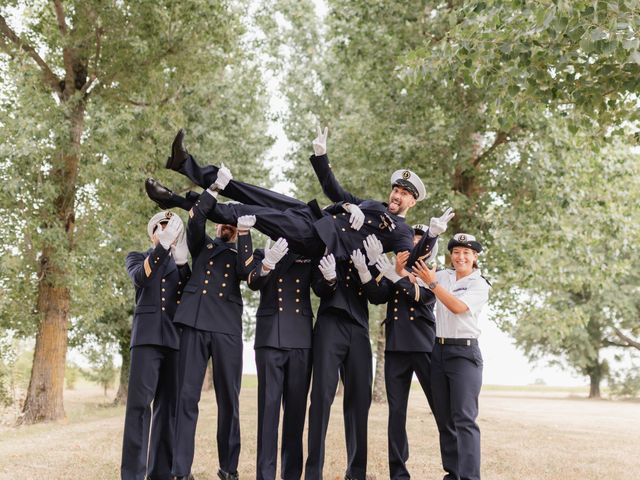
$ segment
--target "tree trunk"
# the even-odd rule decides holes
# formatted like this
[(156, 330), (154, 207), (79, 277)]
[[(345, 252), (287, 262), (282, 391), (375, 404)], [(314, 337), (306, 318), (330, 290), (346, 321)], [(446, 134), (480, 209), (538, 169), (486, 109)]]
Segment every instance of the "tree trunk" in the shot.
[(19, 420), (19, 424), (30, 424), (38, 422), (57, 420), (65, 417), (63, 402), (64, 373), (66, 360), (67, 340), (67, 322), (70, 299), (70, 293), (67, 287), (56, 287), (49, 279), (53, 271), (47, 266), (49, 259), (45, 251), (40, 262), (41, 267), (38, 294), (38, 311), (41, 315), (37, 335), (34, 356), (29, 385), (21, 416)]
[[(59, 236), (60, 240), (56, 244), (45, 243), (40, 260), (38, 283), (37, 311), (40, 316), (31, 375), (20, 423), (25, 424), (62, 419), (65, 415), (63, 404), (63, 390), (66, 359), (68, 320), (70, 301), (70, 292), (68, 287), (69, 265), (64, 258), (73, 250), (73, 239), (75, 220), (74, 207), (80, 150), (80, 141), (84, 126), (85, 102), (71, 99), (77, 103), (70, 106), (68, 115), (69, 137), (61, 140), (60, 154), (56, 159), (50, 178), (58, 193), (54, 202), (55, 218), (43, 218), (43, 229), (54, 232), (63, 229), (65, 234)], [(54, 233), (53, 238), (58, 236)]]
[(597, 399), (601, 398), (600, 386), (601, 378), (600, 372), (594, 372), (589, 375), (590, 379), (590, 387), (589, 398), (597, 398)]
[(376, 345), (376, 351), (375, 355), (376, 361), (373, 390), (373, 402), (376, 403), (382, 404), (386, 403), (386, 389), (384, 375), (384, 354), (386, 341), (385, 334), (385, 329), (384, 325), (381, 325), (377, 332)]
[(122, 359), (122, 364), (119, 377), (119, 384), (114, 403), (116, 405), (126, 405), (128, 392), (128, 384), (130, 368), (130, 340), (131, 332), (130, 329), (119, 339), (119, 349)]

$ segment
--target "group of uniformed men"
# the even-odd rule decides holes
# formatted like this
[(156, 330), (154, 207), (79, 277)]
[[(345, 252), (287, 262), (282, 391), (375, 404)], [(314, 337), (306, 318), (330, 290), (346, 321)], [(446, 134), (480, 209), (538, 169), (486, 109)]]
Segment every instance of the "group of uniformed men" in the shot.
[[(220, 479), (236, 479), (240, 448), (239, 397), (242, 369), (242, 280), (261, 295), (256, 317), (255, 352), (258, 380), (257, 480), (275, 479), (278, 450), (278, 428), (281, 405), (283, 413), (280, 456), (282, 480), (300, 479), (304, 468), (306, 480), (322, 479), (326, 436), (330, 413), (339, 380), (344, 384), (343, 406), (347, 453), (346, 479), (367, 479), (367, 423), (372, 391), (372, 353), (368, 325), (368, 303), (388, 305), (386, 319), (385, 381), (389, 406), (388, 439), (389, 468), (391, 479), (408, 479), (407, 401), (414, 372), (431, 407), (430, 356), (435, 340), (434, 294), (424, 282), (402, 273), (414, 263), (435, 256), (438, 238), (453, 215), (450, 209), (426, 225), (407, 226), (405, 213), (427, 194), (421, 179), (409, 170), (397, 170), (391, 177), (392, 189), (387, 203), (359, 198), (344, 190), (333, 175), (326, 152), (327, 130), (317, 132), (311, 163), (324, 191), (333, 204), (321, 210), (315, 200), (308, 203), (236, 180), (225, 167), (200, 166), (183, 146), (184, 130), (176, 135), (166, 167), (184, 174), (205, 190), (180, 196), (149, 178), (145, 185), (148, 196), (164, 209), (148, 222), (148, 234), (154, 246), (146, 252), (130, 252), (125, 262), (137, 292), (131, 344), (131, 367), (125, 423), (121, 472), (122, 479), (190, 479), (200, 396), (209, 357), (213, 365), (213, 383), (218, 408), (217, 441)], [(274, 240), (267, 248), (253, 250), (250, 231), (253, 226)], [(303, 466), (303, 432), (310, 384), (307, 460)], [(186, 232), (180, 218), (169, 210), (176, 207), (189, 211)], [(314, 326), (310, 288), (321, 299)], [(204, 232), (207, 220), (217, 223), (216, 238), (211, 238)], [(219, 204), (218, 194), (241, 203)], [(389, 260), (384, 252), (396, 252), (397, 259)], [(189, 269), (188, 252), (193, 260)]]

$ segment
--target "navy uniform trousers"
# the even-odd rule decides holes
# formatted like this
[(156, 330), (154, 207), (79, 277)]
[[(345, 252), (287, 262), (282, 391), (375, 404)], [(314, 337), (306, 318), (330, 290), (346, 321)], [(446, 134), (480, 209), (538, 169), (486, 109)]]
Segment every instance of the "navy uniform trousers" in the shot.
[(311, 375), (312, 310), (310, 299), (310, 286), (313, 273), (317, 270), (317, 262), (288, 252), (269, 272), (263, 272), (264, 249), (256, 249), (253, 254), (255, 267), (249, 274), (248, 284), (251, 289), (260, 291), (260, 303), (256, 312), (255, 355), (258, 377), (258, 420), (256, 480), (275, 480), (278, 451), (278, 431), (281, 405), (283, 410), (281, 456), (281, 478), (285, 480), (297, 480), (301, 477), (303, 466), (303, 435), (308, 393)]
[[(148, 471), (149, 478), (153, 480), (169, 480), (171, 476), (173, 426), (175, 415), (178, 369), (178, 350), (154, 345), (132, 346), (130, 360), (131, 362), (125, 419), (122, 461), (122, 479), (145, 479)], [(150, 427), (154, 431), (150, 437)], [(153, 409), (149, 408), (153, 401)]]
[(347, 475), (355, 479), (364, 480), (366, 476), (367, 454), (367, 429), (368, 415), (372, 397), (372, 355), (370, 339), (367, 329), (349, 317), (346, 312), (335, 309), (330, 309), (318, 314), (314, 331), (313, 344), (313, 366), (311, 400), (309, 411), (308, 454), (305, 470), (305, 480), (322, 480), (325, 454), (325, 442), (332, 404), (335, 396), (339, 379), (339, 372), (344, 385), (343, 408), (347, 453)]
[(275, 480), (278, 452), (278, 430), (281, 405), (283, 409), (281, 456), (281, 479), (286, 480), (296, 480), (301, 477), (303, 466), (303, 444), (302, 440), (306, 413), (307, 397), (311, 374), (311, 348), (295, 348), (289, 349), (266, 347), (255, 348), (255, 356), (258, 378), (258, 420), (256, 480)]
[(196, 427), (199, 411), (198, 405), (200, 398), (208, 361), (211, 357), (213, 365), (213, 382), (217, 406), (217, 433), (218, 457), (220, 468), (226, 472), (235, 473), (237, 469), (240, 449), (239, 399), (242, 371), (242, 349), (243, 345), (241, 336), (199, 330), (188, 326), (183, 326), (181, 338), (179, 384), (180, 397), (178, 407), (174, 455), (173, 471), (176, 476), (184, 476), (190, 472), (194, 456)]
[(440, 437), (440, 445), (443, 467), (447, 474), (444, 478), (448, 480), (480, 480), (480, 432), (476, 420), (478, 413), (478, 398), (482, 383), (482, 372), (483, 362), (479, 346), (442, 345), (436, 342), (432, 354), (431, 383), (433, 395), (433, 406)]

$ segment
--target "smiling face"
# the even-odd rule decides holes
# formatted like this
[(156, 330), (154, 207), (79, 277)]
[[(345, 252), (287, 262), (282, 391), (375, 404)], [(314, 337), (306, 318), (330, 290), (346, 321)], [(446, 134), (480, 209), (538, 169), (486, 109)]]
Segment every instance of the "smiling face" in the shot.
[(216, 234), (222, 241), (227, 242), (232, 242), (236, 240), (237, 230), (235, 226), (226, 224), (218, 224), (216, 228)]
[(465, 247), (455, 246), (451, 252), (451, 262), (458, 276), (465, 276), (469, 274), (473, 271), (474, 265), (477, 262), (478, 254), (475, 250)]
[(401, 216), (405, 216), (407, 211), (416, 204), (416, 199), (411, 192), (404, 188), (397, 185), (394, 185), (389, 196), (388, 207), (388, 211), (393, 214)]

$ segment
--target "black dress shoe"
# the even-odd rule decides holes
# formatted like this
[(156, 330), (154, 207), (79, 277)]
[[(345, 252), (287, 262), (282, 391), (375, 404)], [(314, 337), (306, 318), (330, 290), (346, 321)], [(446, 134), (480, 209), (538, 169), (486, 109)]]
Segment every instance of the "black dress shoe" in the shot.
[(184, 129), (180, 129), (177, 134), (172, 144), (171, 155), (168, 159), (166, 164), (166, 168), (178, 171), (187, 159), (189, 154), (183, 144), (185, 133)]
[(218, 477), (222, 480), (238, 480), (239, 478), (238, 474), (237, 472), (233, 473), (229, 473), (224, 471), (220, 468), (217, 473)]
[(165, 187), (157, 181), (151, 178), (147, 178), (145, 182), (145, 189), (148, 197), (152, 200), (164, 210), (170, 209), (177, 206), (178, 202), (175, 194), (169, 189)]

